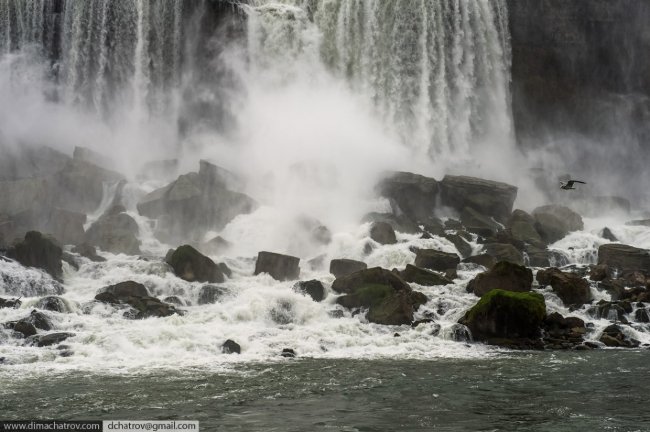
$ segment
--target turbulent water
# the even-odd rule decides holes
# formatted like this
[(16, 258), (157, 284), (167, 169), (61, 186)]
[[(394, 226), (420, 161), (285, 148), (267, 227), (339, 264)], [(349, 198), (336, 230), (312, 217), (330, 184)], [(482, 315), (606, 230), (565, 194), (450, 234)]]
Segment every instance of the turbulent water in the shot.
[[(10, 147), (49, 145), (68, 151), (76, 145), (89, 146), (112, 157), (129, 181), (122, 191), (124, 204), (139, 226), (143, 257), (100, 253), (108, 261), (98, 263), (79, 257), (79, 270), (64, 263), (63, 285), (42, 272), (0, 259), (0, 296), (23, 296), (21, 309), (0, 309), (0, 323), (21, 319), (46, 295), (62, 295), (68, 312), (49, 313), (57, 331), (73, 332), (64, 349), (29, 346), (0, 329), (0, 412), (11, 418), (24, 417), (26, 401), (35, 402), (45, 393), (61, 403), (42, 404), (44, 417), (156, 417), (218, 418), (224, 430), (428, 430), (437, 424), (441, 430), (560, 430), (558, 423), (572, 425), (565, 430), (636, 430), (632, 412), (641, 413), (637, 392), (647, 391), (638, 376), (643, 351), (520, 355), (472, 342), (457, 321), (478, 298), (466, 292), (466, 284), (484, 268), (463, 264), (454, 283), (439, 287), (412, 286), (430, 299), (415, 315), (435, 321), (415, 327), (377, 325), (337, 305), (326, 266), (332, 258), (352, 258), (391, 270), (414, 262), (414, 247), (457, 252), (448, 239), (398, 233), (398, 244), (381, 246), (369, 238), (369, 224), (358, 224), (363, 213), (388, 210), (388, 202), (373, 198), (372, 188), (382, 169), (401, 169), (436, 176), (453, 171), (508, 181), (521, 187), (517, 206), (528, 208), (538, 198), (523, 158), (515, 148), (510, 109), (510, 46), (506, 0), (397, 1), (313, 0), (229, 2), (165, 0), (149, 1), (0, 0), (0, 144)], [(154, 222), (137, 213), (136, 203), (146, 193), (193, 169), (200, 157), (208, 157), (245, 178), (243, 189), (261, 203), (253, 213), (236, 217), (222, 231), (207, 233), (205, 240), (219, 233), (234, 244), (227, 254), (211, 257), (228, 265), (234, 272), (222, 285), (228, 292), (217, 304), (197, 305), (201, 284), (185, 282), (172, 274), (162, 258), (171, 246), (154, 238)], [(621, 219), (585, 219), (586, 228), (549, 246), (574, 266), (594, 264), (605, 226), (623, 243), (650, 249), (650, 228), (626, 226)], [(120, 309), (92, 301), (100, 288), (127, 280), (143, 283), (155, 297), (179, 296), (186, 314), (140, 320), (127, 320)], [(269, 250), (301, 256), (301, 280), (323, 280), (329, 295), (319, 304), (293, 290), (293, 282), (278, 282), (267, 275), (252, 276), (258, 251)], [(597, 341), (610, 320), (590, 316), (587, 309), (569, 310), (550, 289), (535, 287), (545, 297), (548, 311), (583, 318), (589, 325), (585, 340)], [(314, 245), (296, 226), (297, 217), (315, 217), (333, 230), (331, 244)], [(167, 178), (136, 181), (142, 161), (179, 158), (179, 172), (165, 173)], [(89, 214), (86, 229), (110, 206), (118, 185), (107, 183), (101, 206)], [(623, 331), (643, 344), (650, 344), (650, 325), (635, 323)], [(241, 355), (224, 355), (221, 345), (228, 338), (242, 345)], [(299, 359), (292, 364), (278, 358), (284, 347), (296, 350)], [(79, 377), (101, 383), (108, 395), (102, 398)], [(604, 400), (617, 404), (617, 414), (603, 415)], [(611, 389), (634, 394), (623, 402), (607, 392)], [(556, 392), (554, 385), (571, 379), (572, 389)], [(539, 429), (523, 429), (522, 422), (540, 422)], [(483, 419), (494, 410), (503, 413), (490, 423)], [(594, 299), (610, 299), (593, 285)], [(473, 252), (484, 251), (474, 236)], [(286, 428), (282, 412), (296, 427)], [(33, 395), (35, 380), (42, 394)], [(319, 257), (324, 265), (307, 263)], [(603, 378), (605, 387), (591, 380)]]

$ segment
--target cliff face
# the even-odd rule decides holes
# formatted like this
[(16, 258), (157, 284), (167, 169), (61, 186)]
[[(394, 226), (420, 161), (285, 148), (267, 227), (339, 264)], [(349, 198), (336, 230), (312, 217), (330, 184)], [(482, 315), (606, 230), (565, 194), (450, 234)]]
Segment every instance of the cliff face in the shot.
[(529, 145), (545, 135), (566, 132), (576, 133), (589, 137), (600, 137), (617, 134), (613, 129), (624, 128), (635, 136), (629, 138), (637, 142), (647, 142), (650, 135), (649, 121), (650, 117), (650, 28), (650, 2), (646, 0), (508, 0), (513, 51), (512, 82), (513, 110), (518, 138), (523, 145)]

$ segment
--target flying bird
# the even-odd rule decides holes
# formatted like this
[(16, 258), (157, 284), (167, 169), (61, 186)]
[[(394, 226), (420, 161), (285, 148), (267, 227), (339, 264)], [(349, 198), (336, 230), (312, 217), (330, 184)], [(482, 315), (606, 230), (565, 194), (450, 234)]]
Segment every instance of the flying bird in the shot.
[(569, 180), (566, 182), (560, 182), (561, 186), (561, 189), (568, 190), (576, 189), (574, 186), (575, 183), (585, 184), (587, 183), (582, 181), (576, 180)]

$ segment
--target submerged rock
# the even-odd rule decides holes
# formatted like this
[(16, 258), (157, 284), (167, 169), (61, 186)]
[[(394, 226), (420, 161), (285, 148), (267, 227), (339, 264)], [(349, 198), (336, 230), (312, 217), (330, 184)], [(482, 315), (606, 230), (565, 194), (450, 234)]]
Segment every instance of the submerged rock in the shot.
[(254, 274), (255, 275), (262, 273), (268, 273), (275, 279), (280, 281), (289, 280), (294, 280), (298, 278), (300, 273), (299, 263), (301, 258), (270, 252), (263, 251), (258, 253)]
[(230, 339), (227, 339), (222, 345), (222, 353), (227, 354), (240, 354), (241, 352), (241, 348), (239, 344), (234, 341)]
[(466, 313), (460, 322), (469, 328), (475, 340), (487, 342), (491, 344), (510, 346), (518, 346), (521, 339), (530, 340), (523, 342), (524, 346), (537, 347), (535, 340), (540, 337), (543, 322), (546, 315), (546, 308), (544, 299), (542, 295), (530, 292), (514, 292), (494, 289), (482, 297), (477, 304)]
[(198, 299), (198, 305), (212, 304), (217, 303), (219, 299), (223, 297), (228, 291), (226, 288), (212, 285), (205, 285), (200, 289)]
[(333, 259), (330, 263), (329, 271), (337, 278), (349, 275), (359, 271), (367, 269), (367, 264), (363, 262), (349, 259)]
[(480, 297), (496, 289), (512, 292), (526, 292), (530, 291), (532, 287), (533, 277), (531, 270), (523, 266), (505, 261), (501, 261), (488, 271), (481, 273), (471, 280), (467, 286), (467, 291), (471, 292)]
[(24, 240), (13, 245), (7, 252), (8, 257), (14, 259), (24, 266), (40, 268), (44, 270), (54, 278), (60, 280), (62, 276), (62, 258), (63, 252), (60, 246), (52, 239), (36, 231), (30, 231), (25, 236)]
[(187, 245), (182, 245), (168, 255), (166, 261), (172, 268), (175, 275), (189, 282), (200, 282), (219, 283), (224, 282), (225, 278), (222, 271), (217, 264), (209, 258), (203, 255), (191, 246)]
[(67, 303), (63, 298), (56, 296), (48, 296), (41, 299), (36, 303), (35, 307), (40, 309), (52, 311), (62, 313), (69, 313), (70, 309)]
[(312, 280), (308, 281), (301, 281), (297, 283), (293, 286), (293, 290), (302, 294), (307, 295), (317, 302), (320, 302), (324, 300), (326, 296), (325, 288), (321, 282), (317, 280)]
[(33, 337), (33, 343), (39, 347), (49, 346), (58, 344), (71, 337), (75, 337), (75, 333), (63, 332), (57, 333), (52, 333), (44, 335), (38, 335)]
[(31, 322), (24, 320), (16, 322), (13, 328), (14, 331), (20, 333), (25, 337), (29, 337), (37, 334), (36, 328)]
[(22, 304), (21, 300), (17, 298), (9, 299), (0, 298), (0, 309), (3, 308), (11, 308), (18, 309), (21, 305)]
[(589, 282), (578, 275), (571, 273), (563, 272), (556, 268), (551, 268), (538, 271), (536, 278), (539, 283), (543, 286), (550, 284), (554, 292), (558, 295), (565, 305), (581, 305), (590, 302), (592, 298)]

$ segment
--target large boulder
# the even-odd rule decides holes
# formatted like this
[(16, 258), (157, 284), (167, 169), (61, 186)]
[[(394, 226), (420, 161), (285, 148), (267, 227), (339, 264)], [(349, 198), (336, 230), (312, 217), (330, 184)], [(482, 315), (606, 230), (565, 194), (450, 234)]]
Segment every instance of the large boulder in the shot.
[(383, 245), (389, 244), (393, 244), (397, 243), (396, 235), (394, 230), (390, 224), (386, 222), (375, 222), (371, 225), (370, 232), (370, 237), (375, 241)]
[(301, 258), (270, 252), (263, 251), (258, 253), (254, 274), (267, 273), (271, 275), (274, 279), (282, 281), (287, 280), (294, 280), (298, 278), (300, 273), (299, 263)]
[(67, 313), (71, 312), (71, 308), (66, 300), (58, 296), (48, 296), (42, 298), (36, 303), (35, 307), (39, 309), (57, 312), (62, 313)]
[(427, 302), (427, 298), (421, 293), (412, 290), (408, 284), (396, 274), (379, 267), (364, 270), (336, 279), (331, 287), (334, 291), (345, 294), (337, 299), (337, 303), (347, 308), (368, 308), (367, 318), (370, 322), (387, 325), (394, 325), (411, 324), (413, 320), (413, 314), (418, 307)]
[(607, 347), (635, 348), (641, 345), (639, 341), (630, 337), (626, 335), (622, 328), (619, 325), (613, 324), (604, 329), (600, 339), (600, 342), (604, 343)]
[(535, 246), (541, 248), (545, 246), (545, 244), (540, 235), (535, 228), (535, 218), (522, 210), (515, 210), (511, 216), (508, 225), (511, 235), (514, 240)]
[(379, 194), (389, 200), (394, 215), (398, 217), (405, 217), (414, 222), (424, 222), (433, 217), (433, 212), (436, 205), (436, 201), (438, 192), (438, 182), (434, 179), (420, 175), (407, 172), (394, 172), (389, 174), (387, 178), (380, 182), (377, 188)]
[(220, 283), (225, 280), (224, 274), (218, 265), (209, 258), (203, 255), (190, 245), (182, 245), (168, 255), (167, 262), (172, 268), (176, 276), (190, 282), (199, 282)]
[(102, 250), (113, 253), (123, 253), (131, 255), (136, 255), (140, 254), (139, 228), (135, 220), (126, 213), (126, 209), (123, 206), (117, 205), (110, 209), (95, 222), (90, 227), (86, 233), (85, 242), (90, 245), (98, 247)]
[(561, 205), (544, 205), (533, 210), (533, 216), (535, 220), (534, 226), (541, 238), (546, 243), (553, 243), (565, 237), (569, 232), (582, 230), (584, 226), (581, 216), (569, 208)]
[(145, 286), (133, 281), (126, 281), (101, 289), (96, 296), (95, 300), (103, 303), (114, 304), (119, 303), (129, 305), (134, 313), (126, 312), (125, 317), (135, 319), (142, 319), (152, 317), (164, 317), (180, 313), (173, 304), (165, 303), (158, 299), (150, 296)]
[(512, 208), (517, 195), (517, 187), (504, 183), (466, 176), (456, 176), (446, 175), (440, 183), (441, 198), (442, 205), (448, 206), (453, 208), (460, 212), (469, 207), (484, 216), (493, 218), (502, 223), (506, 222), (512, 212)]
[(356, 272), (367, 269), (367, 264), (363, 262), (349, 259), (333, 259), (330, 263), (329, 271), (337, 278), (344, 276), (349, 275)]
[(546, 314), (546, 306), (543, 296), (537, 293), (527, 292), (514, 292), (496, 289), (483, 296), (476, 305), (469, 310), (459, 322), (469, 328), (475, 340), (502, 345), (510, 345), (510, 342), (502, 339), (537, 339), (541, 334), (541, 330)]
[(404, 270), (400, 272), (400, 276), (407, 282), (414, 283), (424, 286), (432, 286), (453, 284), (453, 281), (435, 272), (421, 268), (408, 264)]
[(460, 213), (461, 224), (466, 227), (467, 231), (477, 234), (483, 237), (493, 236), (499, 230), (500, 226), (492, 217), (484, 215), (471, 207), (464, 207)]
[(495, 266), (498, 262), (496, 258), (490, 255), (486, 254), (482, 254), (480, 255), (471, 256), (461, 261), (464, 263), (468, 263), (479, 265), (484, 267), (489, 270)]
[(606, 244), (600, 246), (598, 252), (598, 265), (606, 265), (618, 269), (622, 271), (637, 270), (650, 273), (650, 251), (623, 244)]
[(526, 267), (505, 261), (500, 261), (489, 270), (478, 275), (470, 281), (467, 287), (467, 291), (481, 297), (493, 290), (498, 289), (511, 292), (527, 292), (531, 290), (533, 279), (532, 271)]
[(231, 179), (234, 175), (217, 166), (201, 160), (199, 171), (183, 175), (170, 184), (147, 195), (138, 203), (137, 207), (140, 214), (154, 219), (158, 219), (159, 223), (155, 235), (163, 241), (171, 242), (189, 238), (198, 238), (210, 230), (220, 230), (237, 215), (252, 212), (257, 206), (256, 202), (245, 194), (231, 190), (232, 183)]
[(522, 254), (516, 247), (511, 244), (497, 243), (490, 243), (486, 245), (486, 253), (491, 256), (492, 256), (498, 261), (506, 261), (517, 264), (522, 265), (524, 264), (524, 259)]
[(301, 281), (297, 283), (293, 286), (293, 290), (300, 293), (311, 297), (314, 301), (319, 302), (325, 299), (327, 294), (325, 288), (321, 282), (317, 280), (311, 280), (307, 281)]
[(457, 254), (444, 252), (432, 249), (420, 249), (416, 251), (415, 266), (432, 270), (443, 271), (450, 269), (455, 269), (460, 262), (460, 259)]
[(592, 298), (590, 287), (588, 281), (576, 274), (572, 273), (563, 272), (556, 268), (551, 268), (538, 271), (536, 278), (541, 286), (545, 286), (550, 285), (555, 293), (558, 295), (565, 305), (581, 305), (590, 302)]
[(7, 252), (7, 256), (28, 267), (36, 267), (44, 270), (54, 278), (60, 280), (62, 276), (62, 257), (63, 253), (61, 247), (52, 239), (36, 231), (30, 231), (25, 235), (24, 240), (13, 245)]

